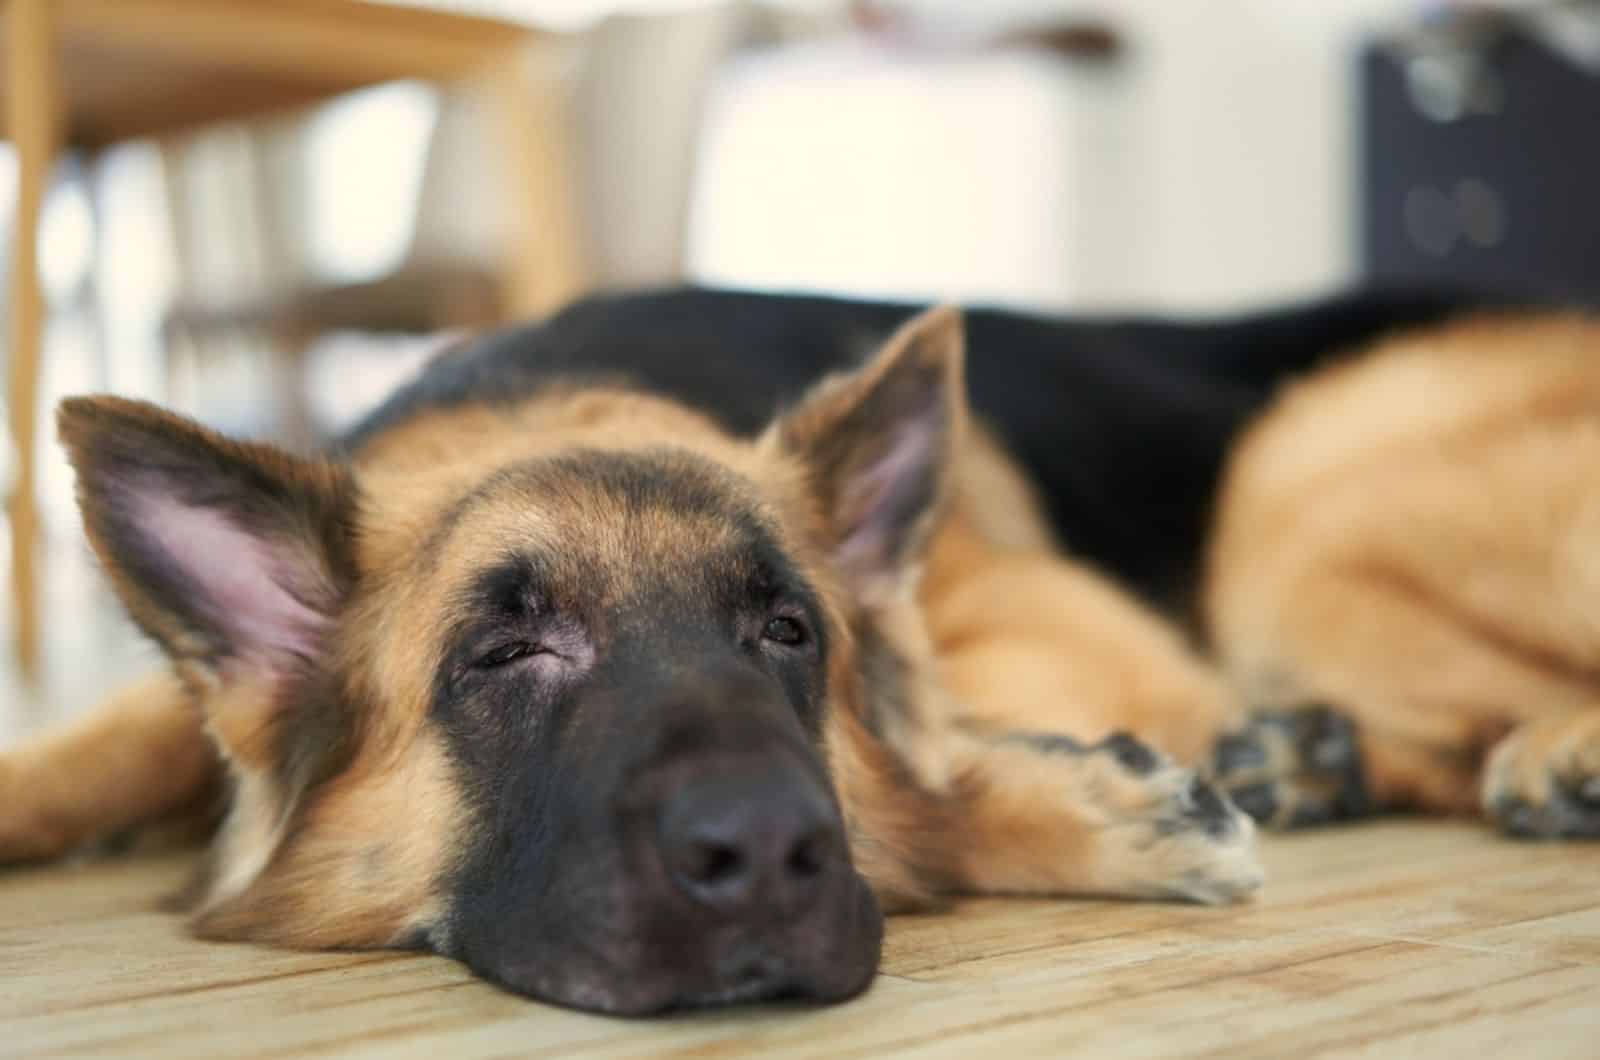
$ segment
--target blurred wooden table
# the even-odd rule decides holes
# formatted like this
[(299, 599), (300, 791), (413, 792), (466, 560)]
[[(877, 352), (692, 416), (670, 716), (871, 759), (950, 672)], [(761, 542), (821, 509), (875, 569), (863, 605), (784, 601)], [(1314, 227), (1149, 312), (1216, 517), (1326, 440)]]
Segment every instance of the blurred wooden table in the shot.
[(1600, 844), (1515, 844), (1468, 824), (1395, 822), (1267, 840), (1268, 888), (1259, 904), (1218, 909), (1150, 903), (973, 901), (946, 915), (891, 919), (883, 973), (865, 998), (837, 1007), (749, 1007), (655, 1021), (608, 1020), (544, 1006), (504, 994), (440, 958), (392, 953), (299, 953), (197, 942), (184, 936), (178, 919), (154, 911), (154, 897), (182, 880), (183, 864), (169, 860), (0, 873), (0, 1054), (19, 1057), (179, 1058), (328, 1056), (392, 1058), (884, 1057), (1247, 1057), (1594, 1058), (1600, 1043)]
[(10, 503), (16, 647), (23, 672), (32, 674), (38, 653), (35, 470), (38, 362), (44, 319), (36, 257), (40, 209), (53, 160), (63, 145), (95, 148), (134, 138), (170, 136), (211, 123), (249, 118), (310, 105), (347, 91), (399, 78), (443, 82), (475, 78), (492, 103), (500, 136), (499, 153), (514, 197), (504, 302), (509, 311), (528, 316), (558, 305), (580, 290), (583, 281), (573, 198), (566, 175), (566, 130), (555, 84), (529, 76), (529, 53), (541, 42), (529, 29), (494, 20), (351, 0), (0, 0), (0, 104), (19, 159), (7, 344), (9, 365), (8, 405), (18, 468)]

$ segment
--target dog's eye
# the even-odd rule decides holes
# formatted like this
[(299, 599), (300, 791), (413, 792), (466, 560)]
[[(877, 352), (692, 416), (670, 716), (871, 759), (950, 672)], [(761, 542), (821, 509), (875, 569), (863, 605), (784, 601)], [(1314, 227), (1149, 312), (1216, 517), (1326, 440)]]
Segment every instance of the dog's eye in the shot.
[(769, 619), (763, 630), (763, 638), (787, 646), (801, 645), (807, 638), (805, 627), (798, 621), (792, 618), (780, 616)]
[(500, 646), (478, 658), (473, 664), (476, 669), (493, 669), (501, 667), (538, 651), (537, 646), (526, 642), (513, 642)]

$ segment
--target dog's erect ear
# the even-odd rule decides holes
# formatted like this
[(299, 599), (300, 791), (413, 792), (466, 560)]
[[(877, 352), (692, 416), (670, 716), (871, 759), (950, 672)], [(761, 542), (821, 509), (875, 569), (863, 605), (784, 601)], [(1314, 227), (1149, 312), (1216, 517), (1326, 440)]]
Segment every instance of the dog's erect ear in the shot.
[(771, 428), (777, 444), (804, 462), (828, 523), (834, 559), (855, 590), (868, 600), (903, 586), (905, 576), (916, 567), (948, 487), (956, 448), (965, 418), (963, 319), (957, 309), (942, 307), (925, 312), (901, 327), (865, 366), (854, 372), (826, 380)]
[(78, 496), (89, 537), (133, 617), (181, 667), (197, 667), (226, 682), (239, 679), (276, 685), (304, 671), (320, 655), (330, 619), (348, 591), (353, 569), (349, 549), (356, 490), (347, 473), (331, 464), (300, 459), (266, 445), (234, 442), (181, 417), (140, 402), (102, 397), (71, 399), (61, 405), (58, 427), (78, 476)]

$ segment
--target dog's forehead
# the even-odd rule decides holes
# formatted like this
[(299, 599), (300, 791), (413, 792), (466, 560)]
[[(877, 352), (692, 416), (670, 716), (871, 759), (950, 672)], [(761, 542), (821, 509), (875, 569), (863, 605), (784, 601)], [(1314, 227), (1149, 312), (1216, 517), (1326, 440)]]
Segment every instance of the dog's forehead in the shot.
[(593, 449), (567, 452), (498, 468), (463, 496), (441, 517), (438, 536), (445, 538), (443, 574), (460, 579), (514, 557), (530, 561), (558, 582), (584, 581), (594, 590), (683, 578), (712, 571), (731, 573), (730, 566), (783, 561), (782, 532), (751, 481), (712, 460), (686, 451), (665, 449), (632, 452)]

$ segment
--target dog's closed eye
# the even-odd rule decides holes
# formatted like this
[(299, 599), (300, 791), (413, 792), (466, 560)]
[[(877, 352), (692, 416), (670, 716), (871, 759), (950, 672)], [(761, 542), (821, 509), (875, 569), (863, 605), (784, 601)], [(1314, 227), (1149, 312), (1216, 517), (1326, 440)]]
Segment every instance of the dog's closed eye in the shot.
[(499, 669), (525, 657), (546, 652), (541, 645), (524, 641), (516, 641), (497, 646), (479, 657), (472, 663), (473, 669), (484, 670)]
[(586, 671), (594, 661), (593, 646), (585, 630), (576, 623), (551, 616), (541, 621), (496, 621), (476, 635), (463, 638), (449, 671), (452, 683), (472, 678), (484, 679), (528, 672), (543, 678), (575, 675)]

